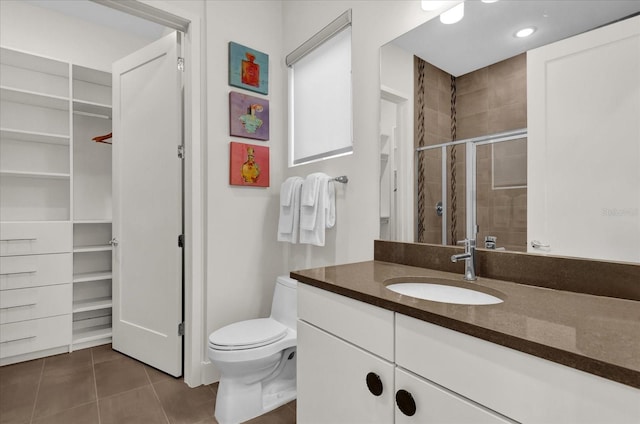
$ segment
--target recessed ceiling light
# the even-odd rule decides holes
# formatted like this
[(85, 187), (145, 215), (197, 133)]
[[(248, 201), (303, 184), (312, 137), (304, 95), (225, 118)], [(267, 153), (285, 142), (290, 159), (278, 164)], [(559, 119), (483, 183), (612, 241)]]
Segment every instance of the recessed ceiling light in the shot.
[(536, 30), (536, 28), (534, 27), (527, 27), (529, 28), (524, 28), (516, 32), (515, 35), (518, 38), (522, 38), (527, 37), (533, 34)]
[(497, 2), (499, 0), (482, 0), (483, 3), (487, 3), (488, 4)]
[(440, 15), (440, 21), (444, 24), (453, 24), (459, 22), (464, 16), (464, 1), (450, 9)]

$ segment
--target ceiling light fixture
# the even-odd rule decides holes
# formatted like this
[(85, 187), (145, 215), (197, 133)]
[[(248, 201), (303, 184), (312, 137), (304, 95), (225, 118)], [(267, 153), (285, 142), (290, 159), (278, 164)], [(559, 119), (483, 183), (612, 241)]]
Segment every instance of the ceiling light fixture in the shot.
[(487, 3), (488, 4), (497, 2), (499, 0), (482, 0), (483, 3)]
[(536, 30), (536, 28), (534, 27), (527, 27), (529, 28), (524, 28), (520, 30), (515, 33), (515, 37), (520, 38), (524, 38), (529, 36), (533, 34)]
[(444, 24), (453, 24), (459, 22), (464, 16), (464, 1), (450, 9), (440, 15), (440, 21)]

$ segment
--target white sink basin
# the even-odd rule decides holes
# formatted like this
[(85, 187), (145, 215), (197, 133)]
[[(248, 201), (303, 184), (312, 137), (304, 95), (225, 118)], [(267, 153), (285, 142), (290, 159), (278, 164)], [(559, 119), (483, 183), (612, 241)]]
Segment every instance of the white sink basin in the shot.
[(471, 289), (439, 284), (424, 282), (404, 282), (400, 283), (394, 283), (386, 286), (386, 288), (397, 293), (408, 296), (421, 299), (452, 304), (475, 305), (486, 305), (502, 303), (503, 300), (495, 296)]

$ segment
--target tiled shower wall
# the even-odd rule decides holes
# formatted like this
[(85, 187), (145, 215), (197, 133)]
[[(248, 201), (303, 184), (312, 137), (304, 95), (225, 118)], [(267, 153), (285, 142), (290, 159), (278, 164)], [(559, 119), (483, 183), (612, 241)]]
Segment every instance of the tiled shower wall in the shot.
[[(526, 55), (522, 54), (462, 76), (455, 78), (455, 132), (457, 140), (492, 134), (526, 127)], [(494, 188), (492, 182), (492, 146), (480, 146), (477, 151), (478, 160), (477, 191), (477, 216), (479, 228), (478, 245), (483, 246), (484, 236), (489, 235), (497, 236), (497, 245), (512, 250), (526, 250), (526, 188)], [(452, 98), (451, 75), (425, 62), (423, 85), (418, 84), (418, 68), (422, 60), (416, 57), (414, 63), (416, 92), (414, 98), (418, 100), (420, 87), (424, 87), (424, 136), (423, 145), (434, 145), (452, 140)], [(441, 243), (441, 218), (435, 214), (435, 203), (441, 200), (442, 162), (440, 150), (432, 150), (418, 155), (423, 162), (424, 203), (418, 216), (422, 221), (423, 231), (416, 240), (427, 243)], [(456, 149), (455, 180), (457, 234), (451, 234), (451, 217), (447, 223), (447, 244), (455, 244), (455, 239), (464, 239), (465, 219), (465, 148), (459, 145)], [(447, 188), (451, 190), (451, 148), (447, 148)], [(416, 100), (416, 130), (415, 145), (420, 145), (418, 134), (419, 105)], [(526, 165), (526, 156), (517, 158)], [(447, 201), (450, 208), (452, 200), (450, 192)], [(526, 150), (520, 149), (520, 154), (526, 154)]]

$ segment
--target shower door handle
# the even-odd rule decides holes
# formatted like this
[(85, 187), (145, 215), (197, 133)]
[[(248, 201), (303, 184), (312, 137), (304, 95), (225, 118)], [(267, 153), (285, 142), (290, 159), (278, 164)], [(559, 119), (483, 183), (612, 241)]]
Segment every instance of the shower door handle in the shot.
[(537, 240), (532, 240), (531, 242), (531, 246), (534, 248), (538, 249), (543, 248), (550, 248), (550, 245), (548, 244), (544, 244)]

